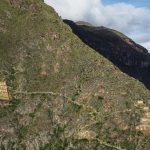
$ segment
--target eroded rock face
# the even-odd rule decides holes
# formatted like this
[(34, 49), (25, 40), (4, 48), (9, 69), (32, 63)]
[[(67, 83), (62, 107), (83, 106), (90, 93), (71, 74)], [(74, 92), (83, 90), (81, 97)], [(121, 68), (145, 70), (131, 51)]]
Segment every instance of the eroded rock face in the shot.
[(137, 44), (132, 40), (126, 36), (119, 32), (103, 27), (95, 27), (83, 25), (78, 25), (73, 22), (68, 20), (64, 20), (64, 22), (70, 26), (75, 34), (84, 42), (91, 47), (97, 51), (105, 57), (111, 61), (124, 72), (133, 77), (139, 80), (145, 84), (149, 89), (150, 87), (150, 78), (149, 80), (150, 72), (150, 55), (146, 49), (138, 44)]

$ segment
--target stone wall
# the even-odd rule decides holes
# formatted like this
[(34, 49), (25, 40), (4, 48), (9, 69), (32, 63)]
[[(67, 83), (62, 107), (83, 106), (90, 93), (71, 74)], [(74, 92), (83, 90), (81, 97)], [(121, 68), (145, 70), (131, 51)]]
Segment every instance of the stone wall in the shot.
[(9, 101), (9, 97), (7, 87), (6, 82), (0, 82), (0, 100)]

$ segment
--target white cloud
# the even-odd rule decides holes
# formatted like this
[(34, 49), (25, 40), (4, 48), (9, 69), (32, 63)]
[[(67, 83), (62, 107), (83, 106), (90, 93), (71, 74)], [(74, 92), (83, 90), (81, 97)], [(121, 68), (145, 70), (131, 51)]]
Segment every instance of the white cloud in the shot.
[(82, 20), (85, 21), (92, 23), (96, 25), (109, 27), (120, 31), (126, 34), (135, 40), (135, 41), (144, 46), (150, 51), (150, 10), (147, 8), (141, 7), (143, 8), (133, 6), (133, 5), (128, 4), (124, 3), (118, 3), (110, 5), (105, 5), (99, 0), (49, 0), (45, 0), (45, 2), (55, 8), (56, 10), (62, 18), (68, 19), (76, 21)]
[(149, 42), (144, 42), (140, 44), (142, 45), (148, 49), (150, 53), (150, 42), (148, 41)]

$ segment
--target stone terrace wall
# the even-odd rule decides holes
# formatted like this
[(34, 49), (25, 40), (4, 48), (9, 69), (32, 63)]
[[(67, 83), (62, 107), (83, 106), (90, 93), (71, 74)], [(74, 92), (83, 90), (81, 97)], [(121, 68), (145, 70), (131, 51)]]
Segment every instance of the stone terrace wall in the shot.
[(6, 82), (0, 82), (0, 100), (5, 101), (9, 101), (9, 96), (7, 88)]

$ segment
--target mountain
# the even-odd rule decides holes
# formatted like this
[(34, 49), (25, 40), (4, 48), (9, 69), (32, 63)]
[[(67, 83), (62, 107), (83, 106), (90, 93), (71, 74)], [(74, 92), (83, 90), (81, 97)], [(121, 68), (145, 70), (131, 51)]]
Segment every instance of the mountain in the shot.
[(97, 51), (112, 62), (114, 64), (118, 67), (124, 72), (133, 77), (144, 83), (146, 87), (150, 89), (150, 55), (146, 49), (138, 44), (137, 45), (134, 41), (123, 34), (117, 31), (103, 27), (98, 27), (88, 26), (87, 24), (83, 23), (78, 24), (73, 22), (69, 20), (64, 20), (64, 22), (70, 26), (75, 34), (85, 43)]
[(81, 41), (63, 21), (54, 10), (54, 9), (44, 4), (42, 0), (1, 0), (0, 9), (0, 82), (3, 86), (0, 89), (0, 95), (8, 91), (9, 99), (0, 102), (0, 149), (5, 150), (97, 150), (105, 150), (120, 149), (132, 150), (136, 149), (143, 150), (150, 150), (149, 116), (150, 98), (150, 92), (142, 83), (124, 73), (117, 67), (104, 57)]
[(81, 21), (77, 21), (76, 24), (79, 25), (92, 26), (93, 26), (93, 25), (87, 22)]

